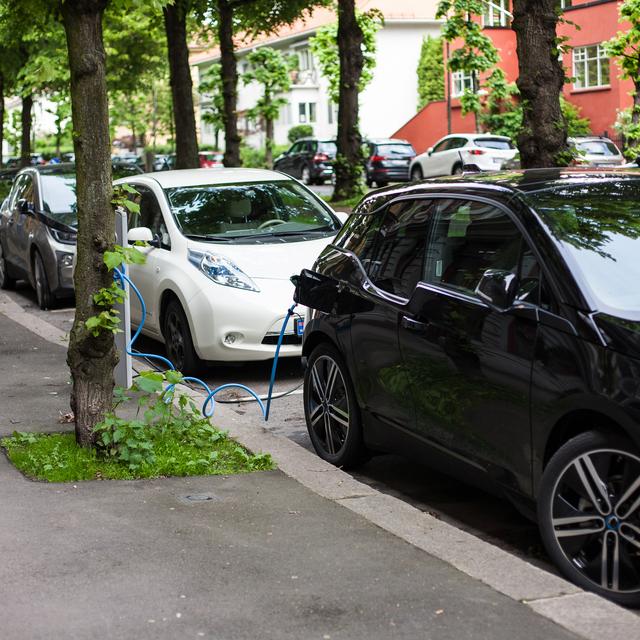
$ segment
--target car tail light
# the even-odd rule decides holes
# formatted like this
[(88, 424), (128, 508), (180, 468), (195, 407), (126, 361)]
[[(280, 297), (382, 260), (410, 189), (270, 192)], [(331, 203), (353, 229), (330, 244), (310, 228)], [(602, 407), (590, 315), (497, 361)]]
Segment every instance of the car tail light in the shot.
[(370, 162), (381, 162), (387, 159), (386, 156), (377, 155), (373, 155), (370, 160), (372, 161)]
[(327, 154), (323, 153), (316, 153), (313, 158), (314, 162), (324, 162), (329, 160), (329, 156)]
[(471, 149), (470, 151), (469, 149), (469, 154), (475, 156), (484, 155), (485, 153), (485, 151), (480, 149)]

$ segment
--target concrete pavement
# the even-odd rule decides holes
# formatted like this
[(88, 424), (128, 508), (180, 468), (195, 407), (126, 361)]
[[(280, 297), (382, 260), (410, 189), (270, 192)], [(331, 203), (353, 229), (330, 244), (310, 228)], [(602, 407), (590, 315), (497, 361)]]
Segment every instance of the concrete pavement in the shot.
[[(30, 638), (315, 638), (552, 639), (601, 637), (601, 632), (632, 637), (640, 632), (637, 616), (579, 590), (561, 580), (360, 483), (292, 443), (264, 430), (259, 423), (218, 405), (214, 421), (254, 449), (271, 451), (280, 466), (280, 471), (229, 477), (173, 478), (131, 482), (101, 481), (56, 485), (27, 481), (0, 455), (0, 636), (6, 640)], [(0, 435), (20, 431), (56, 431), (69, 427), (56, 422), (60, 411), (67, 411), (69, 389), (64, 346), (53, 328), (8, 306), (0, 293)], [(209, 497), (194, 502), (188, 496)]]

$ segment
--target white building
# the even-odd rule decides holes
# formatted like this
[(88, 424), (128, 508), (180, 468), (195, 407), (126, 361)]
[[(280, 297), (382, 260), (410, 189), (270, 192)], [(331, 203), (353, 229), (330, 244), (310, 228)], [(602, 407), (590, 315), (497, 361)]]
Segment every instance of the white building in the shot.
[[(54, 105), (44, 96), (34, 96), (32, 112), (32, 141), (42, 136), (54, 134), (56, 130), (55, 121), (55, 117), (53, 113)], [(18, 97), (5, 98), (5, 137), (10, 124), (15, 118), (19, 123), (22, 110), (22, 100)], [(20, 148), (12, 148), (8, 143), (6, 136), (3, 141), (2, 156), (4, 162), (8, 157), (20, 155)]]
[[(362, 11), (378, 7), (383, 13), (386, 22), (377, 34), (377, 58), (372, 80), (360, 96), (360, 130), (364, 137), (388, 137), (415, 114), (418, 101), (416, 73), (422, 41), (425, 37), (440, 35), (441, 22), (434, 19), (438, 0), (357, 0), (357, 7)], [(328, 81), (322, 77), (309, 47), (309, 40), (320, 27), (336, 21), (335, 13), (327, 9), (318, 9), (308, 18), (281, 29), (278, 34), (238, 45), (236, 52), (239, 75), (247, 70), (246, 56), (252, 49), (267, 45), (288, 54), (297, 54), (299, 63), (290, 91), (283, 96), (288, 100), (275, 126), (275, 140), (277, 144), (288, 144), (287, 134), (290, 128), (299, 124), (311, 124), (315, 135), (322, 138), (335, 137), (337, 130), (337, 106), (330, 102), (328, 94)], [(256, 102), (261, 92), (256, 82), (246, 86), (240, 81), (238, 85), (239, 131), (248, 143), (256, 147), (264, 145), (264, 134), (259, 123), (250, 122), (245, 114)], [(219, 61), (218, 49), (196, 53), (191, 60), (195, 85), (212, 63)], [(213, 128), (198, 115), (201, 144), (215, 144)], [(206, 109), (207, 104), (205, 95), (201, 100), (199, 113)], [(219, 144), (223, 146), (223, 133)]]

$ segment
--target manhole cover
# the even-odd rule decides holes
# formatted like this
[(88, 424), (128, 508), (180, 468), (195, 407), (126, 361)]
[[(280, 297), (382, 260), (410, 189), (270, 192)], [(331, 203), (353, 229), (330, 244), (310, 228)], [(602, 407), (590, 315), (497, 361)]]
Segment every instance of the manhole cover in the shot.
[(191, 494), (184, 496), (179, 496), (178, 499), (179, 502), (190, 505), (211, 501), (215, 500), (215, 497), (209, 494)]

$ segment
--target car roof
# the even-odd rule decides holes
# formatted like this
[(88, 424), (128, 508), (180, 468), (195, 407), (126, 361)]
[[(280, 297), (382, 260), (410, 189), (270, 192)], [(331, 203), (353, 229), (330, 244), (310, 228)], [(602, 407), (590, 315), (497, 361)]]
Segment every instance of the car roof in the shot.
[(147, 178), (155, 180), (163, 189), (170, 188), (209, 185), (222, 185), (242, 183), (252, 183), (280, 181), (290, 181), (291, 177), (278, 172), (263, 169), (241, 168), (200, 168), (193, 169), (174, 170), (142, 174), (118, 180), (114, 183), (126, 182), (132, 179)]
[(447, 177), (424, 180), (410, 185), (393, 186), (373, 191), (366, 195), (353, 212), (365, 214), (377, 210), (387, 202), (397, 197), (428, 195), (430, 193), (443, 193), (493, 196), (507, 201), (517, 194), (530, 194), (568, 186), (598, 184), (623, 180), (640, 182), (640, 171), (632, 169), (609, 170), (576, 168), (548, 168), (514, 171), (468, 173), (458, 177)]

